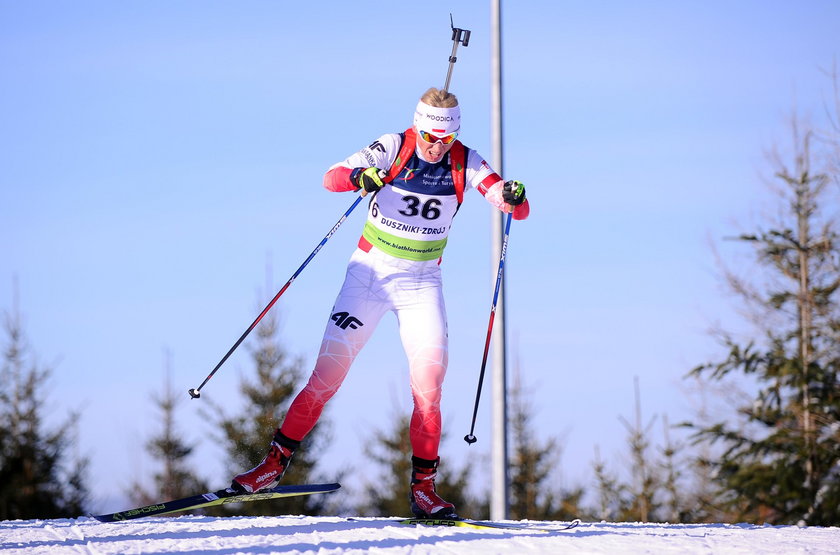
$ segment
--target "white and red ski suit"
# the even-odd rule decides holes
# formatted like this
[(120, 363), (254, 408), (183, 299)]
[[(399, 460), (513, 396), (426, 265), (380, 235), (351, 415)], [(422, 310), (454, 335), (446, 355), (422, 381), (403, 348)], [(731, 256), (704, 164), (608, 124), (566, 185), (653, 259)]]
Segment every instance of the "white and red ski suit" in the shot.
[[(417, 148), (400, 173), (370, 199), (366, 223), (357, 248), (351, 257), (345, 279), (328, 321), (314, 370), (305, 387), (295, 398), (280, 429), (284, 436), (299, 441), (314, 427), (326, 403), (339, 389), (354, 359), (366, 343), (384, 314), (390, 310), (397, 316), (401, 340), (409, 362), (410, 382), (414, 405), (410, 426), (410, 438), (415, 457), (432, 460), (437, 459), (441, 433), (441, 391), (448, 360), (448, 333), (441, 278), (440, 263), (452, 222), (459, 206), (453, 175), (450, 151), (437, 163), (425, 162)], [(324, 178), (324, 186), (331, 191), (357, 191), (349, 176), (354, 168), (376, 167), (386, 171), (393, 166), (406, 136), (413, 138), (410, 130), (405, 133), (386, 134), (365, 148), (329, 169)], [(512, 208), (502, 198), (503, 180), (478, 153), (466, 148), (463, 175), (464, 189), (477, 189), (496, 209), (509, 213)], [(528, 200), (513, 209), (513, 219), (526, 219), (529, 213)]]

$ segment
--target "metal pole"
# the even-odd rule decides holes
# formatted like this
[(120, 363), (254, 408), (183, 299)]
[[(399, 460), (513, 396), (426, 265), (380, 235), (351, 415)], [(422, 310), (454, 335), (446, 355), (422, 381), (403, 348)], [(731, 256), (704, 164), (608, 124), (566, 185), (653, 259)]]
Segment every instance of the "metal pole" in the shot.
[[(494, 329), (492, 379), (493, 384), (492, 395), (493, 414), (492, 419), (492, 434), (491, 517), (494, 521), (507, 519), (509, 513), (508, 458), (507, 454), (506, 365), (505, 284), (503, 279), (501, 286), (496, 313), (496, 325)], [(491, 0), (491, 133), (493, 166), (500, 175), (504, 175), (502, 141), (502, 89), (501, 32), (501, 0)], [(492, 247), (491, 258), (494, 264), (501, 256), (504, 214), (498, 213), (494, 211), (491, 216), (491, 243)]]
[(457, 60), (456, 53), (459, 44), (463, 44), (464, 47), (468, 47), (471, 31), (454, 27), (454, 22), (452, 18), (452, 14), (450, 14), (452, 33), (453, 46), (449, 60), (449, 64), (443, 91), (448, 91), (450, 84), (454, 63), (455, 64)]

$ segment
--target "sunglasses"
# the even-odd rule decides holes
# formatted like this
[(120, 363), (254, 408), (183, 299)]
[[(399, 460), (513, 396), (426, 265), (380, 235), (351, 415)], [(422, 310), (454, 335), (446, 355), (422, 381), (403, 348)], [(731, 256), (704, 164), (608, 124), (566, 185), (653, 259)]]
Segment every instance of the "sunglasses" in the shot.
[(456, 132), (441, 136), (434, 135), (426, 131), (418, 130), (418, 133), (421, 139), (429, 143), (433, 144), (439, 141), (444, 145), (448, 145), (454, 142), (457, 137), (458, 133)]

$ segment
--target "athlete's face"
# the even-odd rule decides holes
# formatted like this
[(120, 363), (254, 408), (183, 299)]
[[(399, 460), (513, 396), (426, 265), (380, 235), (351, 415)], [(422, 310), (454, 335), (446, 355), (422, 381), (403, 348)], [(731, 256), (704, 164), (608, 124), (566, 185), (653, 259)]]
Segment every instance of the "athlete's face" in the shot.
[(423, 157), (427, 161), (433, 163), (439, 162), (443, 157), (451, 148), (453, 143), (445, 145), (440, 141), (432, 143), (426, 141), (417, 133), (418, 138), (417, 143)]

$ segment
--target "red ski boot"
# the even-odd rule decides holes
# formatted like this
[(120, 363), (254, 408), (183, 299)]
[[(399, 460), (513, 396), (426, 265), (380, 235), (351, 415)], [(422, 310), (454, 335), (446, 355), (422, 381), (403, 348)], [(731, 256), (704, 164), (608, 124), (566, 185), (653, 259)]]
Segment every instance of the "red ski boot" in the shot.
[(275, 487), (279, 482), (287, 469), (294, 451), (300, 443), (284, 437), (278, 430), (275, 434), (268, 453), (260, 463), (252, 469), (236, 476), (231, 483), (231, 489), (251, 493)]
[(419, 518), (442, 518), (446, 519), (457, 518), (454, 505), (442, 499), (436, 492), (435, 487), (436, 469), (439, 462), (439, 458), (435, 460), (427, 460), (412, 456), (413, 470), (411, 480), (410, 493), (411, 511)]

